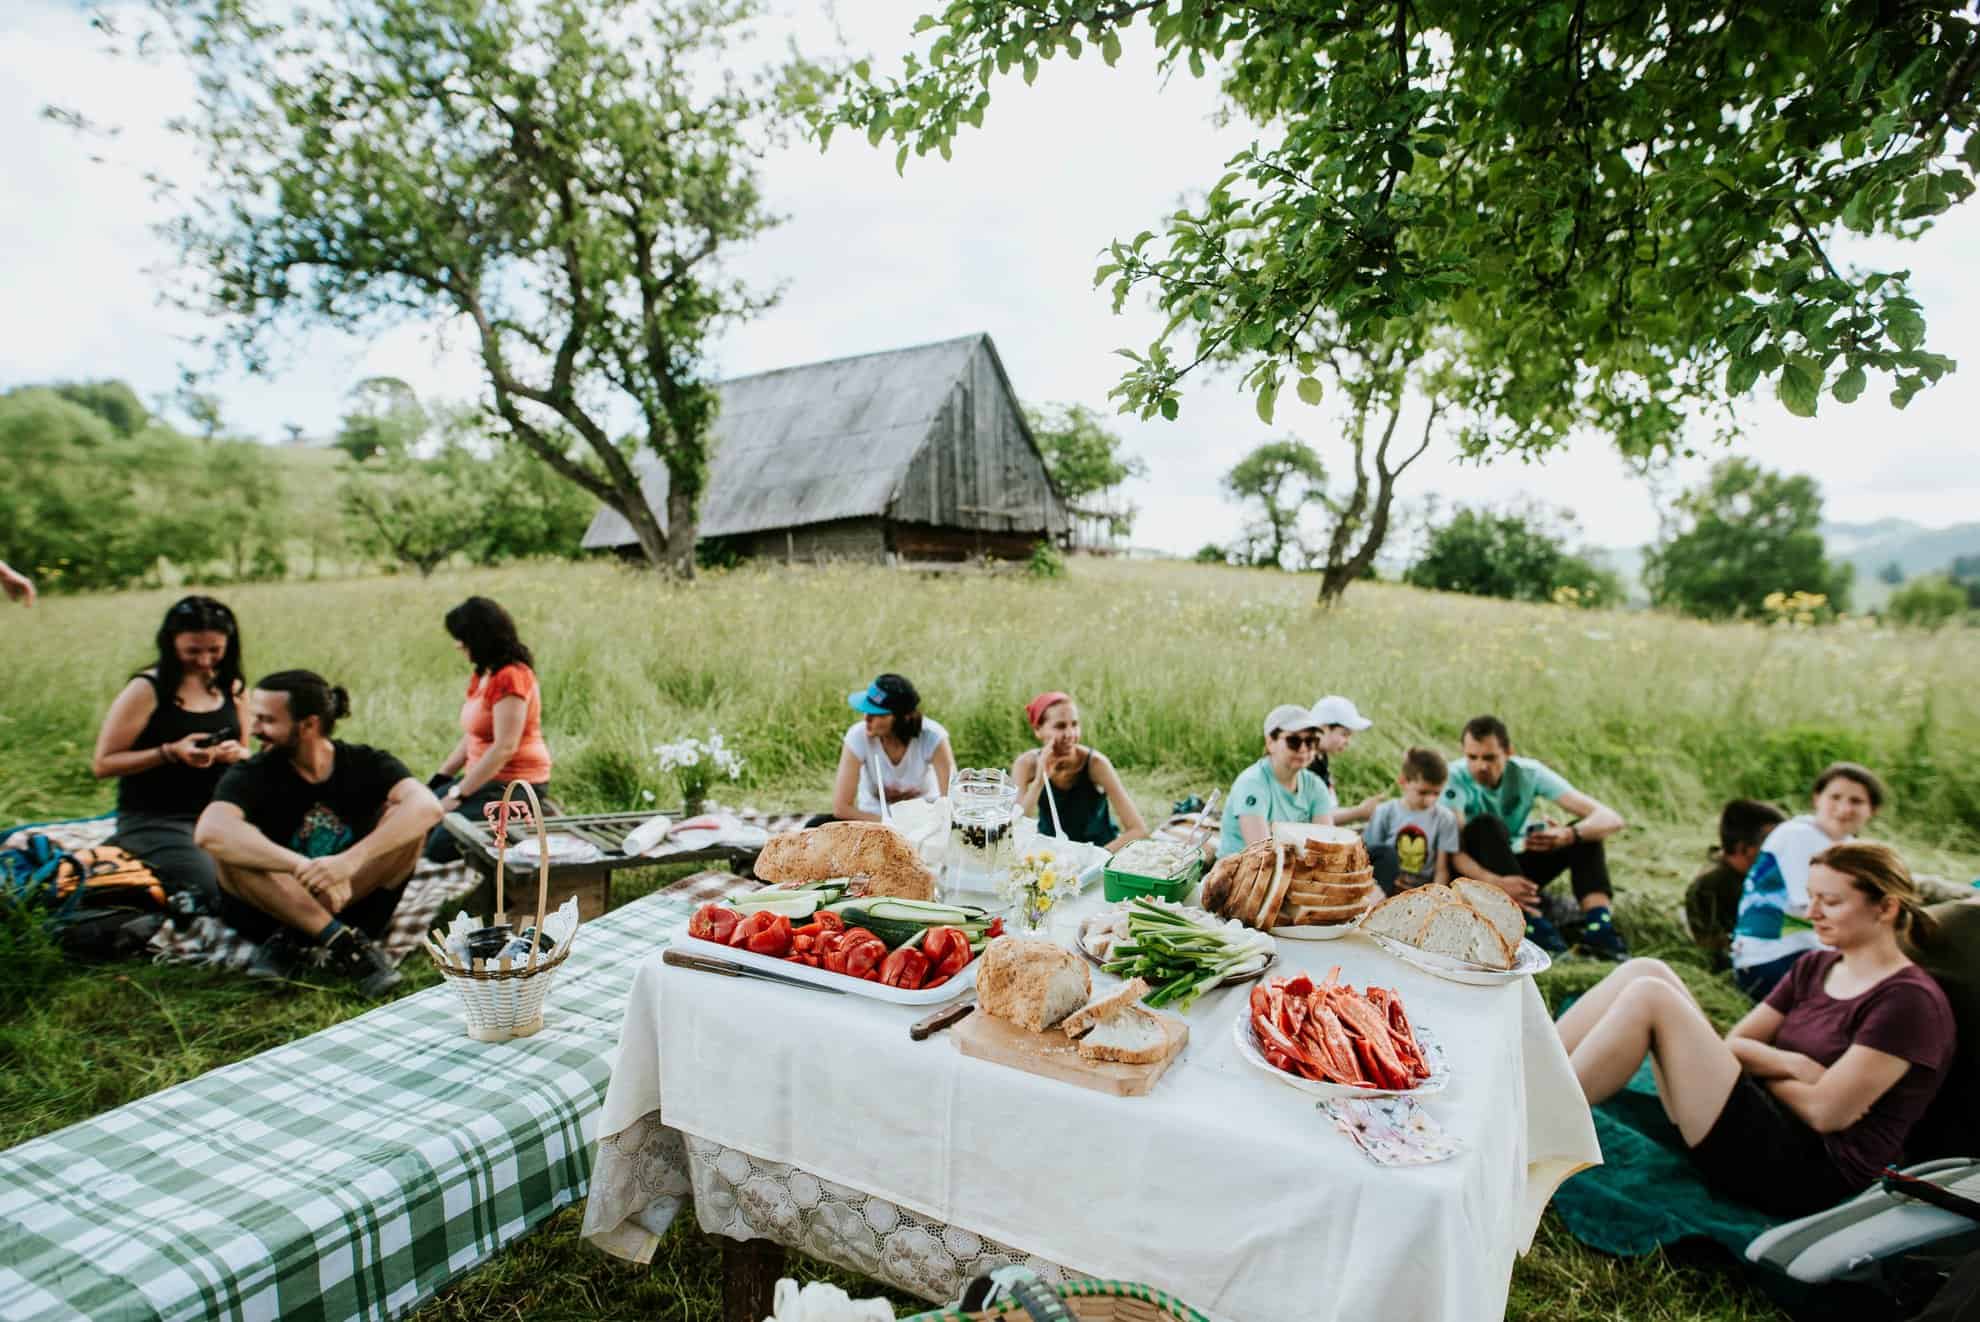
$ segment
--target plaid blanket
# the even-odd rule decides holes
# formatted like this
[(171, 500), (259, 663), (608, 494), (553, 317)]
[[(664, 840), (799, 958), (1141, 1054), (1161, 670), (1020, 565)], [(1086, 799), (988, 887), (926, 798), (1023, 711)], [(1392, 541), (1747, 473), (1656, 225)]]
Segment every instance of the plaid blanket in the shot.
[[(394, 964), (400, 962), (434, 926), (443, 904), (472, 890), (479, 879), (465, 862), (432, 863), (422, 859), (408, 881), (381, 947)], [(243, 969), (256, 955), (256, 946), (213, 917), (196, 917), (189, 920), (166, 919), (147, 946), (154, 961), (210, 965), (230, 969)], [(116, 816), (112, 815), (24, 826), (0, 836), (0, 848), (9, 847), (29, 831), (45, 834), (63, 851), (70, 852), (102, 844), (116, 832)]]
[(551, 991), (544, 1029), (530, 1039), (479, 1045), (466, 1037), (455, 991), (441, 985), (0, 1154), (0, 1316), (9, 1319), (384, 1319), (398, 1316), (586, 1192), (590, 1171), (590, 1127), (602, 1101), (632, 975), (639, 963), (683, 926), (695, 904), (738, 883), (704, 874), (584, 925)]

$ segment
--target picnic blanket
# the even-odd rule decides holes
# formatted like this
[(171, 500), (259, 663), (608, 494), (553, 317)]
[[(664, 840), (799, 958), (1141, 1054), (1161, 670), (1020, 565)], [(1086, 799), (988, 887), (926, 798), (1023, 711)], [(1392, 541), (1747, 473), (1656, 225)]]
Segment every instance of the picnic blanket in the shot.
[[(479, 879), (466, 862), (434, 863), (422, 859), (409, 878), (381, 947), (392, 962), (398, 964), (433, 926), (443, 904), (472, 890)], [(189, 919), (168, 918), (153, 936), (147, 948), (154, 961), (208, 965), (232, 969), (243, 969), (256, 955), (256, 946), (215, 917), (203, 916)], [(17, 843), (17, 838), (31, 831), (46, 835), (64, 852), (99, 846), (115, 833), (117, 819), (115, 813), (91, 818), (33, 824), (0, 833), (0, 849)]]
[(550, 996), (544, 1029), (531, 1038), (483, 1045), (466, 1038), (456, 992), (439, 985), (312, 1035), (0, 1153), (0, 1316), (15, 1322), (41, 1318), (144, 1319), (384, 1319), (399, 1316), (587, 1191), (592, 1141), (633, 973), (653, 950), (666, 944), (703, 899), (731, 888), (735, 879), (703, 877), (635, 901), (583, 926)]
[(1604, 1163), (1569, 1178), (1555, 1193), (1552, 1206), (1575, 1238), (1601, 1251), (1620, 1256), (1640, 1256), (1692, 1236), (1713, 1239), (1739, 1256), (1751, 1239), (1781, 1221), (1719, 1196), (1706, 1186), (1687, 1157), (1680, 1134), (1664, 1114), (1647, 1060), (1623, 1092), (1592, 1110)]

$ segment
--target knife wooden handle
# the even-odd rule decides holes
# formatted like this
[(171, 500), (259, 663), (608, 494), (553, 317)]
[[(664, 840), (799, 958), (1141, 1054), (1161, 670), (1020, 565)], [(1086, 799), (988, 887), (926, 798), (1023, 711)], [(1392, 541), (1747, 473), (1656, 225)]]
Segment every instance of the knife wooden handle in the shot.
[(923, 1018), (910, 1027), (910, 1038), (915, 1041), (921, 1041), (935, 1033), (958, 1022), (976, 1009), (976, 1003), (973, 998), (943, 1008)]
[(694, 970), (710, 972), (732, 977), (741, 977), (745, 972), (739, 965), (670, 948), (662, 952), (662, 963)]

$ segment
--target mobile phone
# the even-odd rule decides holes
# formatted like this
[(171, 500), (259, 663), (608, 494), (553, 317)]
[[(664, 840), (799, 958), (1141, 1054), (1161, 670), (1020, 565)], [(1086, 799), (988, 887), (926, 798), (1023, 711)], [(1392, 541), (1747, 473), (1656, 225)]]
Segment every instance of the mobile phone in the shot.
[(1543, 820), (1526, 823), (1524, 834), (1528, 836), (1532, 836), (1550, 829), (1548, 823)]
[(200, 735), (195, 742), (195, 746), (199, 748), (210, 748), (222, 741), (225, 736), (217, 733)]

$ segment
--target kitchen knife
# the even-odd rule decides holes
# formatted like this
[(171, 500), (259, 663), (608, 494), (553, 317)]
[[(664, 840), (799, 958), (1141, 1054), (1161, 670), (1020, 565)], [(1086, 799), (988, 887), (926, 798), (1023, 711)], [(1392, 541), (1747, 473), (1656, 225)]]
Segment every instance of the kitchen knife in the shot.
[(725, 976), (760, 979), (832, 994), (845, 994), (841, 989), (823, 985), (800, 978), (753, 968), (728, 961), (669, 948), (663, 952), (662, 959), (665, 964), (692, 970), (710, 972)]
[(910, 1038), (915, 1041), (920, 1041), (960, 1021), (976, 1009), (977, 1001), (972, 997), (950, 1003), (913, 1024), (910, 1029)]

